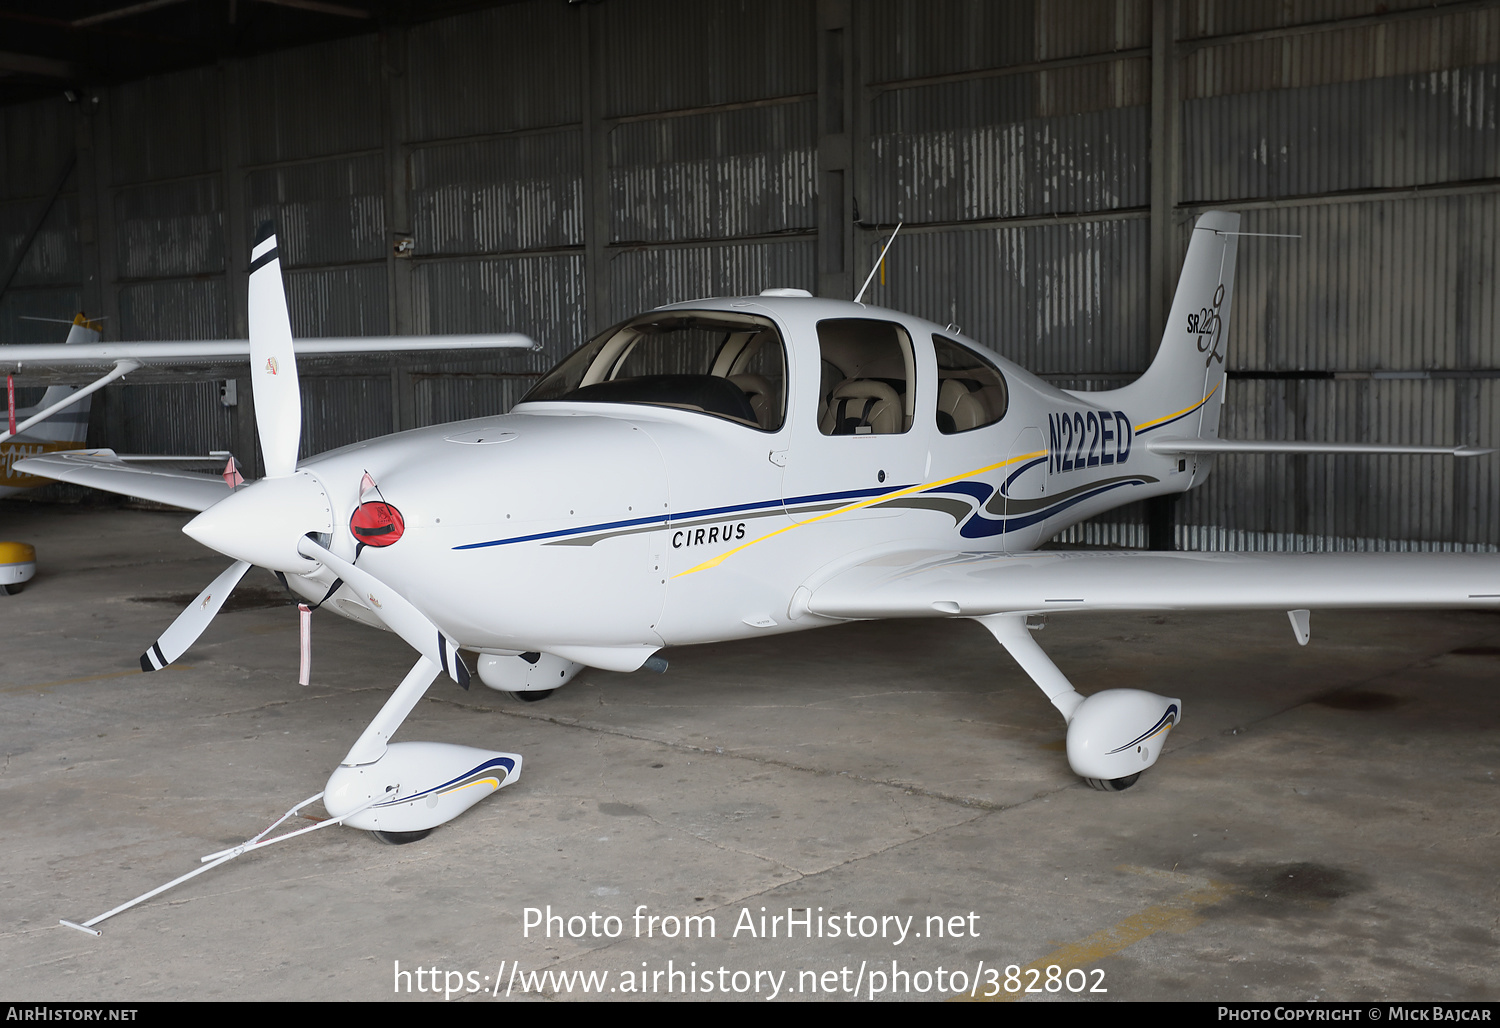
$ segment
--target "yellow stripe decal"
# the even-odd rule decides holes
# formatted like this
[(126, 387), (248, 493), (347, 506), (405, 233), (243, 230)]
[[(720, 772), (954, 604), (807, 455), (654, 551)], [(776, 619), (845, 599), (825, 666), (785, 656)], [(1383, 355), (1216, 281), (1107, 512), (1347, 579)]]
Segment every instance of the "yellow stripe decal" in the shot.
[(719, 555), (673, 576), (677, 578), (715, 567), (730, 557), (754, 545), (799, 527), (915, 493), (935, 488), (982, 474), (1026, 460), (1046, 456), (1048, 451), (1043, 449), (960, 474), (884, 494), (846, 505), (804, 521), (783, 527), (726, 551)]
[(1196, 403), (1176, 412), (1134, 427), (1134, 433), (1139, 433), (1151, 427), (1174, 419), (1190, 413), (1204, 405), (1212, 396), (1222, 384), (1222, 379), (1204, 398)]

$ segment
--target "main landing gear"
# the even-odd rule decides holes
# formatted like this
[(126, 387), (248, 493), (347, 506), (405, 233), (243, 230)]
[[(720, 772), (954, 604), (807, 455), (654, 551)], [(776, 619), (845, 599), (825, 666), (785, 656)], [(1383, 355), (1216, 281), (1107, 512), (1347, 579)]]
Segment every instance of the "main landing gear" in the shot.
[(1068, 723), (1066, 746), (1070, 768), (1097, 791), (1117, 792), (1129, 788), (1160, 756), (1169, 731), (1181, 721), (1181, 701), (1134, 689), (1110, 689), (1085, 697), (1078, 693), (1035, 641), (1023, 614), (1003, 614), (977, 618), (1046, 694)]

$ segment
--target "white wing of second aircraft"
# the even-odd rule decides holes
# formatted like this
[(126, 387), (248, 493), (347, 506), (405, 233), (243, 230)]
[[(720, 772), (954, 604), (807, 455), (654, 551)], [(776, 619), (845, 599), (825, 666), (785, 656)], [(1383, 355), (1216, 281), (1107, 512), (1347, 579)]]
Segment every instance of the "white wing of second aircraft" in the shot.
[[(55, 373), (69, 370), (110, 368), (104, 375), (27, 418), (12, 431), (0, 430), (1, 443), (43, 422), (106, 385), (146, 365), (190, 366), (245, 362), (250, 359), (250, 342), (244, 339), (102, 343), (78, 339), (65, 344), (0, 344), (0, 369), (32, 368)], [(295, 340), (292, 345), (297, 356), (448, 351), (511, 348), (537, 349), (533, 340), (523, 334), (509, 334), (376, 337), (336, 337)], [(74, 325), (88, 328), (91, 324), (80, 315)]]
[(841, 571), (811, 590), (802, 604), (809, 613), (843, 619), (910, 617), (981, 617), (1074, 610), (1196, 610), (1413, 607), (1493, 607), (1500, 598), (1500, 555), (1465, 553), (1256, 553), (1043, 551), (1010, 555), (989, 553), (910, 551), (871, 559)]
[(119, 456), (111, 449), (92, 449), (41, 455), (17, 463), (17, 470), (51, 479), (123, 494), (201, 512), (229, 495), (232, 490), (221, 475), (189, 471), (171, 465), (169, 458)]
[[(220, 339), (210, 340), (159, 341), (56, 344), (0, 344), (0, 368), (28, 365), (47, 369), (107, 367), (126, 359), (142, 365), (188, 365), (245, 362), (250, 356), (249, 339)], [(332, 355), (380, 352), (416, 352), (510, 348), (537, 348), (532, 339), (520, 333), (459, 335), (313, 338), (293, 340), (297, 356)]]

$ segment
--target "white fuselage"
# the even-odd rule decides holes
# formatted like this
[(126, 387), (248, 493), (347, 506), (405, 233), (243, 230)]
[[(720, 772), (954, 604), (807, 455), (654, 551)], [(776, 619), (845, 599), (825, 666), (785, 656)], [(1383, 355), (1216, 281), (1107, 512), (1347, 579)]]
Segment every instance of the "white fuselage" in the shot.
[[(548, 651), (594, 666), (633, 670), (656, 648), (809, 628), (831, 622), (799, 608), (799, 599), (828, 575), (887, 551), (1030, 550), (1069, 524), (1142, 497), (1183, 490), (1201, 468), (1147, 452), (1134, 438), (1138, 427), (1171, 411), (1118, 411), (1050, 386), (968, 340), (957, 340), (1000, 369), (1010, 396), (1004, 416), (992, 424), (950, 434), (940, 432), (937, 411), (941, 379), (932, 339), (956, 334), (907, 315), (835, 301), (794, 298), (698, 301), (666, 310), (737, 311), (772, 320), (786, 342), (786, 413), (773, 432), (694, 410), (634, 403), (552, 401), (523, 403), (506, 415), (404, 432), (323, 454), (299, 465), (322, 483), (334, 514), (330, 549), (351, 560), (357, 547), (348, 525), (366, 471), (378, 483), (380, 499), (400, 510), (406, 529), (396, 544), (362, 549), (357, 564), (403, 593), (462, 647), (496, 653)], [(898, 324), (911, 339), (909, 428), (885, 434), (826, 435), (818, 423), (827, 403), (816, 324), (827, 318), (882, 320)], [(359, 595), (343, 587), (327, 606), (355, 620), (378, 624)], [(335, 576), (323, 569), (290, 579), (300, 595), (321, 600)]]

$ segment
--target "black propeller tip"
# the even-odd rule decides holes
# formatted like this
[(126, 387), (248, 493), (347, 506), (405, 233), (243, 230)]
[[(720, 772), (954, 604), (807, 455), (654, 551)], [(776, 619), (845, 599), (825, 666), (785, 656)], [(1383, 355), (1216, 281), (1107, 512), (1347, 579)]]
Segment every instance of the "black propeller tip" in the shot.
[(269, 238), (275, 235), (275, 228), (274, 223), (270, 220), (264, 220), (259, 227), (253, 245), (257, 245)]

